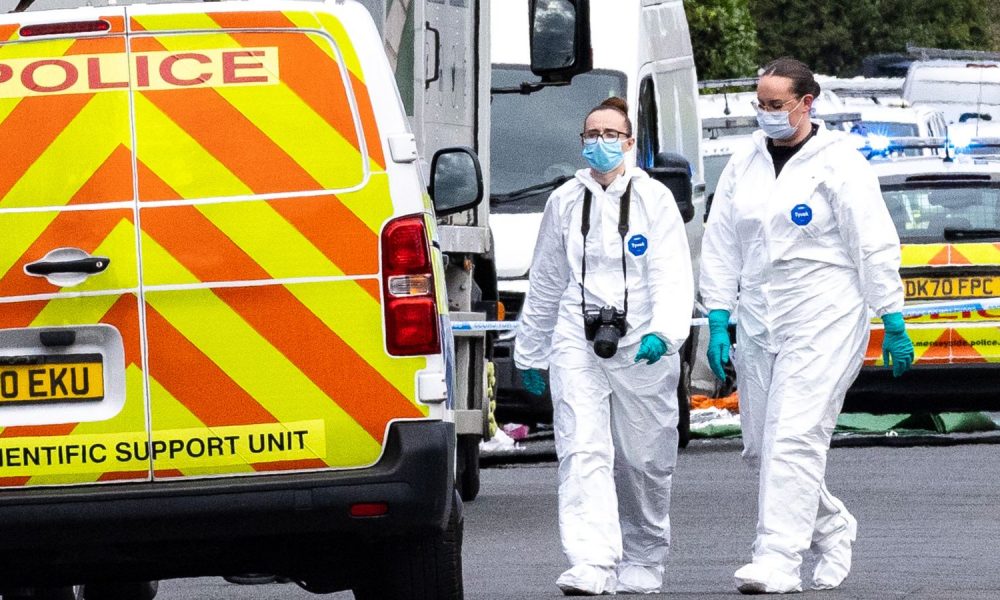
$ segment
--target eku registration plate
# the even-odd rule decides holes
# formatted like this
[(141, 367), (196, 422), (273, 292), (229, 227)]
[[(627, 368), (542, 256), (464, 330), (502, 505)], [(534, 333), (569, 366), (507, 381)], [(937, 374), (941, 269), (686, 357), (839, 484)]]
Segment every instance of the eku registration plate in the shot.
[(912, 277), (903, 279), (906, 299), (966, 298), (985, 297), (994, 297), (1000, 293), (1000, 276), (958, 276), (954, 277)]
[(98, 401), (104, 398), (103, 360), (101, 354), (74, 354), (55, 356), (38, 355), (32, 356), (12, 356), (0, 357), (0, 404), (13, 403), (40, 403), (58, 401)]

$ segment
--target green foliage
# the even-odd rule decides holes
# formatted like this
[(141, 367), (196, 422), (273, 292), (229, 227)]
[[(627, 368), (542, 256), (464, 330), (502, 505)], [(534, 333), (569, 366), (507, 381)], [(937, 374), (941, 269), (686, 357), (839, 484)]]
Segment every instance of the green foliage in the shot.
[(761, 49), (759, 59), (761, 65), (781, 56), (791, 56), (803, 61), (818, 73), (841, 74), (856, 67), (863, 56), (883, 50), (876, 49), (880, 42), (877, 38), (880, 27), (878, 6), (881, 0), (824, 1), (804, 3), (793, 0), (755, 0), (752, 11), (757, 26)]
[(894, 34), (891, 42), (895, 47), (890, 50), (903, 49), (908, 41), (918, 46), (944, 48), (989, 50), (993, 45), (990, 35), (990, 13), (995, 0), (884, 0), (883, 16), (892, 16), (891, 22), (885, 22), (881, 34), (886, 35)]
[(756, 28), (748, 6), (748, 0), (684, 0), (685, 11), (688, 19), (696, 66), (699, 80), (723, 79), (755, 76), (757, 67), (758, 49)]
[(684, 0), (699, 78), (703, 80), (754, 76), (758, 67), (779, 56), (793, 56), (803, 61), (816, 72), (847, 77), (859, 73), (862, 60), (867, 55), (905, 51), (908, 44), (923, 47), (954, 49), (1000, 50), (1000, 2), (993, 0), (818, 0), (806, 3), (800, 0)]
[(997, 47), (995, 38), (997, 10), (994, 0), (852, 0), (848, 2), (829, 0), (804, 3), (799, 0), (754, 0), (751, 11), (756, 24), (760, 48), (758, 59), (761, 65), (780, 56), (792, 56), (803, 61), (817, 72), (845, 76), (857, 74), (863, 57), (872, 54), (904, 51), (908, 43), (918, 46), (941, 48), (989, 50)]

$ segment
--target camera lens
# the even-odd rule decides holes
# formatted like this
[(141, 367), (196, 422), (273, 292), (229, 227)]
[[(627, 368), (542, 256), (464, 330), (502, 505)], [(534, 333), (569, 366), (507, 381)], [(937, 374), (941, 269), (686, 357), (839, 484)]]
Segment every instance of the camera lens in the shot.
[(616, 353), (620, 336), (614, 326), (610, 325), (601, 325), (597, 330), (594, 340), (594, 348), (595, 354), (602, 358), (607, 359), (613, 357)]

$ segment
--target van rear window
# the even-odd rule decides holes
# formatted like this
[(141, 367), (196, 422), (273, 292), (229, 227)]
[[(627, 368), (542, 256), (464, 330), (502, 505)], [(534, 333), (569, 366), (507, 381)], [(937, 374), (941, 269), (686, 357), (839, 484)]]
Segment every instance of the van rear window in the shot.
[(349, 75), (340, 63), (332, 40), (317, 33), (289, 32), (248, 32), (137, 36), (132, 39), (139, 200), (193, 199), (347, 189), (363, 182), (368, 155), (353, 101)]
[(121, 37), (104, 38), (52, 39), (0, 45), (0, 157), (0, 209), (32, 207), (61, 207), (70, 204), (88, 204), (127, 201), (134, 197), (131, 150), (132, 142), (125, 39)]

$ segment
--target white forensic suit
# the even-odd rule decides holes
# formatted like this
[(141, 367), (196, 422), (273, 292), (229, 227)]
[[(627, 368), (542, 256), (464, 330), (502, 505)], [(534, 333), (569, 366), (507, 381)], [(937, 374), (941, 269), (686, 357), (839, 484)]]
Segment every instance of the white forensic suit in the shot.
[[(521, 312), (514, 357), (518, 368), (550, 369), (559, 482), (559, 515), (562, 546), (573, 567), (558, 580), (592, 592), (614, 591), (617, 566), (619, 589), (656, 591), (660, 586), (669, 545), (669, 509), (672, 474), (676, 463), (678, 406), (679, 350), (688, 336), (693, 305), (693, 279), (684, 224), (670, 190), (633, 166), (603, 190), (586, 168), (551, 194), (546, 206), (531, 267), (529, 289)], [(609, 359), (599, 358), (585, 336), (580, 287), (584, 244), (581, 222), (585, 186), (593, 193), (586, 247), (586, 303), (588, 310), (610, 305), (622, 310), (625, 288), (622, 265), (623, 243), (618, 228), (620, 199), (630, 181), (632, 186), (625, 250), (628, 294), (627, 333), (620, 340), (617, 353)], [(633, 362), (643, 335), (654, 332), (667, 344), (667, 354), (655, 363)]]
[[(735, 359), (745, 459), (759, 471), (758, 521), (752, 563), (784, 582), (799, 584), (800, 553), (811, 547), (821, 554), (813, 585), (822, 587), (823, 569), (849, 571), (849, 547), (858, 526), (843, 504), (828, 491), (824, 481), (828, 446), (847, 390), (860, 371), (869, 336), (869, 307), (877, 316), (902, 310), (899, 240), (874, 173), (863, 156), (842, 133), (828, 131), (820, 124), (818, 132), (789, 160), (777, 178), (763, 131), (754, 132), (753, 147), (733, 156), (720, 178), (702, 244), (700, 288), (706, 308), (735, 311), (737, 326)], [(847, 566), (824, 563), (824, 554), (838, 542), (848, 544)]]

